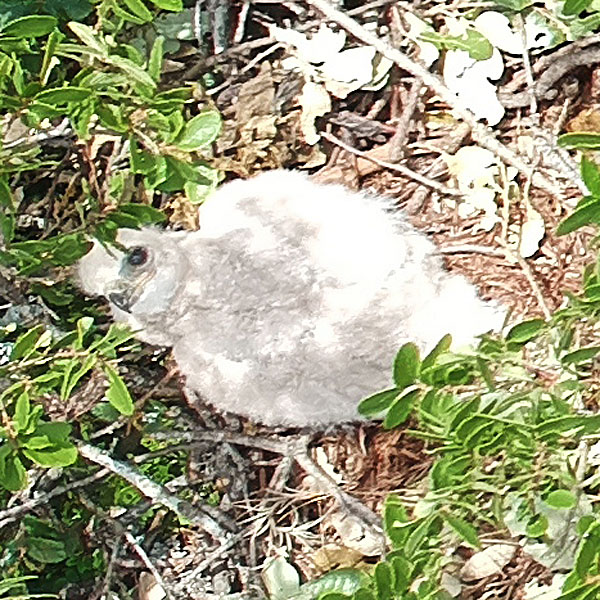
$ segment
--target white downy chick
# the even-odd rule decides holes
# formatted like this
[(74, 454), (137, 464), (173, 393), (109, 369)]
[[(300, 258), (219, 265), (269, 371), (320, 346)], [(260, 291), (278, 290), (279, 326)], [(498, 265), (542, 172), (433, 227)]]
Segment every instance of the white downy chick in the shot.
[(86, 293), (107, 296), (115, 319), (129, 324), (143, 342), (171, 346), (188, 389), (218, 408), (269, 425), (321, 427), (360, 419), (356, 407), (362, 398), (391, 385), (391, 366), (399, 346), (411, 340), (426, 352), (445, 334), (450, 332), (457, 347), (472, 342), (477, 335), (501, 327), (505, 312), (494, 304), (483, 302), (466, 279), (446, 272), (433, 244), (392, 209), (392, 202), (382, 197), (352, 192), (341, 186), (317, 184), (299, 172), (278, 170), (225, 184), (200, 207), (200, 231), (190, 232), (122, 229), (117, 239), (127, 250), (126, 254), (97, 244), (78, 264), (80, 282)]

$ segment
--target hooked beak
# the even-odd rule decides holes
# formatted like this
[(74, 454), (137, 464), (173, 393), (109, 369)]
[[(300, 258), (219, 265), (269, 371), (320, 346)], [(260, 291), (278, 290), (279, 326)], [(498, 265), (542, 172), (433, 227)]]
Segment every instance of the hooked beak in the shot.
[(133, 305), (131, 292), (123, 291), (115, 291), (108, 294), (108, 298), (116, 307), (125, 312), (130, 313), (132, 305)]

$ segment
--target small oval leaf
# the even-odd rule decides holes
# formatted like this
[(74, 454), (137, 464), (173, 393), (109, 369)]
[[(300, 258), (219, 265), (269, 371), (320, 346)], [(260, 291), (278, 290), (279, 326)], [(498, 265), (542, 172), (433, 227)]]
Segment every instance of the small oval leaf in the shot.
[(221, 118), (218, 112), (214, 111), (207, 111), (196, 116), (186, 123), (184, 129), (179, 137), (174, 143), (179, 149), (190, 152), (203, 148), (214, 141), (218, 135), (221, 129)]
[(111, 367), (105, 364), (104, 371), (109, 381), (109, 387), (106, 393), (106, 397), (111, 405), (122, 414), (130, 417), (134, 411), (134, 407), (132, 399), (128, 390), (120, 375)]
[(591, 359), (595, 357), (600, 351), (600, 346), (592, 346), (578, 349), (565, 355), (560, 359), (563, 364), (575, 364), (583, 362)]
[(419, 351), (417, 347), (414, 343), (405, 343), (399, 350), (395, 358), (393, 369), (393, 375), (395, 384), (400, 388), (404, 388), (412, 384), (416, 380), (420, 367), (420, 362)]
[(20, 38), (30, 38), (43, 36), (49, 34), (56, 26), (58, 22), (56, 18), (48, 15), (29, 15), (14, 20), (7, 24), (1, 31), (2, 35)]
[(557, 228), (556, 233), (559, 236), (570, 233), (586, 225), (595, 224), (600, 223), (600, 199), (593, 199), (591, 200), (575, 210), (571, 215), (561, 222)]
[(568, 490), (562, 489), (551, 491), (545, 499), (546, 504), (553, 508), (560, 509), (570, 509), (576, 506), (577, 502), (576, 496)]
[(377, 415), (388, 409), (401, 391), (399, 388), (392, 388), (377, 393), (362, 400), (357, 408), (360, 415), (367, 416), (372, 416)]
[(571, 148), (582, 148), (593, 149), (600, 148), (600, 134), (581, 132), (575, 132), (558, 136), (557, 143), (560, 147)]
[(506, 337), (506, 341), (516, 343), (523, 344), (534, 338), (545, 326), (545, 321), (542, 319), (532, 319), (518, 324), (511, 328)]
[(392, 429), (403, 423), (410, 415), (414, 407), (415, 402), (422, 393), (422, 390), (418, 389), (414, 389), (405, 393), (396, 399), (391, 406), (385, 417), (383, 424), (383, 429)]

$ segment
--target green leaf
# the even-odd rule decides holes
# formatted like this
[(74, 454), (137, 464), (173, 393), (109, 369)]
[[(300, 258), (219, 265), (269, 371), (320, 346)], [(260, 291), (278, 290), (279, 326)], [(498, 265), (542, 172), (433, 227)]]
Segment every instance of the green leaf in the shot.
[(374, 578), (377, 590), (377, 596), (378, 600), (393, 600), (393, 573), (389, 564), (385, 562), (380, 562), (375, 567), (374, 574)]
[(399, 350), (395, 358), (393, 368), (393, 376), (396, 386), (402, 389), (415, 382), (419, 372), (420, 366), (420, 362), (419, 351), (417, 347), (414, 343), (405, 343)]
[(183, 4), (182, 0), (150, 0), (154, 5), (160, 9), (178, 12), (183, 10)]
[(16, 402), (14, 415), (15, 427), (17, 433), (19, 433), (26, 430), (28, 424), (31, 408), (30, 400), (28, 392), (25, 389), (19, 396)]
[(557, 138), (557, 143), (560, 147), (586, 149), (595, 149), (600, 148), (600, 134), (581, 132), (572, 132), (574, 133), (563, 134)]
[(217, 187), (217, 183), (216, 178), (207, 183), (185, 182), (183, 186), (187, 199), (193, 204), (199, 204), (205, 200)]
[(84, 24), (71, 21), (68, 26), (84, 45), (97, 52), (100, 57), (107, 58), (109, 54), (109, 47), (99, 34), (96, 33), (94, 29)]
[(153, 154), (145, 150), (140, 149), (135, 139), (130, 138), (130, 145), (131, 167), (133, 173), (140, 174), (149, 175), (148, 181), (152, 181), (152, 185), (146, 187), (153, 188), (164, 181), (166, 177), (166, 159), (162, 156)]
[(434, 463), (429, 473), (432, 484), (434, 490), (455, 486), (459, 483), (464, 484), (467, 477), (467, 472), (471, 465), (469, 458), (462, 456), (454, 458), (450, 455), (446, 455)]
[(516, 325), (511, 328), (506, 337), (506, 341), (521, 344), (525, 343), (536, 337), (539, 332), (545, 327), (545, 321), (542, 319), (533, 319), (531, 320), (525, 321)]
[(110, 404), (123, 415), (130, 416), (133, 414), (134, 410), (133, 402), (129, 392), (125, 384), (120, 376), (113, 368), (108, 365), (104, 365), (104, 371), (109, 381), (109, 387), (107, 391), (106, 396)]
[(56, 18), (48, 15), (28, 15), (15, 20), (9, 23), (2, 29), (1, 34), (4, 36), (10, 36), (18, 38), (33, 38), (43, 36), (49, 34), (57, 26), (58, 22)]
[(51, 259), (52, 263), (58, 266), (67, 266), (72, 264), (86, 254), (90, 249), (90, 244), (83, 234), (67, 234), (48, 240), (52, 245), (52, 255)]
[(469, 54), (470, 58), (479, 61), (487, 60), (491, 57), (494, 49), (491, 43), (480, 32), (470, 29), (466, 33), (466, 38), (457, 38), (455, 41), (455, 47), (459, 49), (465, 49)]
[(519, 12), (535, 3), (534, 0), (496, 0), (495, 2), (498, 6), (510, 9), (515, 12)]
[(374, 593), (371, 589), (363, 587), (357, 590), (352, 597), (352, 600), (377, 600), (377, 599)]
[[(77, 359), (73, 359), (71, 360), (67, 369), (64, 374), (60, 392), (60, 397), (62, 401), (66, 401), (71, 395), (75, 387), (83, 377), (91, 371), (97, 362), (97, 357), (94, 355), (88, 355), (80, 366)], [(73, 369), (78, 366), (80, 367), (76, 370)]]
[(580, 167), (583, 180), (591, 195), (596, 197), (600, 197), (600, 170), (599, 166), (585, 155), (582, 155), (581, 163)]
[(570, 509), (576, 506), (577, 502), (576, 496), (568, 490), (562, 489), (551, 491), (545, 499), (546, 504), (555, 509)]
[(82, 317), (77, 320), (76, 328), (77, 330), (77, 340), (76, 345), (78, 349), (82, 349), (85, 335), (90, 331), (94, 323), (94, 318), (85, 316), (87, 317)]
[(578, 520), (576, 527), (576, 534), (582, 537), (596, 523), (595, 517), (592, 515), (585, 515)]
[(568, 415), (561, 417), (546, 420), (535, 427), (535, 431), (538, 436), (546, 438), (548, 436), (552, 437), (561, 435), (576, 430), (579, 436), (582, 435), (596, 433), (600, 428), (600, 415)]
[(26, 356), (32, 352), (35, 348), (35, 346), (44, 331), (44, 327), (41, 325), (32, 328), (23, 335), (19, 336), (12, 349), (10, 357), (11, 360), (17, 360)]
[(600, 300), (600, 284), (596, 283), (590, 284), (586, 283), (584, 289), (585, 298), (591, 301), (595, 301)]
[(404, 393), (396, 399), (390, 407), (383, 422), (383, 429), (392, 429), (405, 422), (411, 413), (417, 400), (423, 393), (421, 389), (414, 389)]
[(460, 50), (467, 51), (472, 59), (477, 60), (487, 60), (492, 56), (493, 50), (492, 44), (480, 33), (474, 29), (470, 29), (462, 36), (454, 36), (442, 35), (432, 31), (426, 30), (421, 33), (420, 40), (431, 43), (440, 48), (445, 48), (453, 50)]
[(449, 334), (445, 334), (427, 356), (423, 360), (421, 364), (421, 371), (429, 368), (433, 366), (439, 356), (445, 353), (449, 350), (452, 343), (452, 336)]
[(126, 22), (133, 23), (137, 25), (143, 25), (148, 21), (135, 15), (135, 14), (128, 11), (124, 9), (117, 3), (113, 3), (111, 7), (115, 15), (116, 16)]
[(158, 36), (153, 44), (148, 62), (148, 72), (154, 81), (158, 83), (162, 72), (162, 68), (164, 51), (164, 36)]
[(139, 67), (132, 61), (126, 58), (120, 57), (112, 54), (107, 60), (108, 62), (121, 70), (134, 81), (143, 85), (152, 90), (156, 87), (156, 83), (154, 81), (146, 71)]
[(579, 546), (575, 560), (574, 570), (581, 580), (585, 580), (590, 574), (590, 567), (597, 562), (600, 551), (600, 524), (596, 523), (589, 528)]
[(27, 482), (27, 475), (26, 470), (20, 459), (7, 443), (0, 447), (0, 484), (9, 491), (17, 491), (23, 488)]
[(574, 364), (579, 363), (590, 360), (597, 355), (600, 351), (600, 346), (590, 346), (592, 347), (587, 347), (576, 350), (565, 355), (560, 359), (563, 364)]
[(48, 13), (58, 17), (71, 20), (82, 21), (92, 12), (93, 8), (88, 0), (45, 0), (44, 4), (44, 8)]
[(315, 580), (309, 582), (301, 586), (297, 594), (299, 597), (314, 598), (330, 597), (333, 594), (341, 594), (344, 599), (350, 596), (362, 586), (367, 585), (370, 581), (369, 576), (357, 569), (346, 568), (329, 572)]
[(405, 526), (410, 523), (410, 519), (401, 499), (396, 494), (391, 494), (385, 499), (383, 514), (383, 521), (386, 534), (391, 540), (395, 547), (400, 547), (404, 542), (408, 534), (408, 530)]
[(392, 388), (377, 393), (362, 400), (358, 407), (359, 414), (370, 417), (377, 415), (388, 409), (401, 392), (400, 388)]
[(419, 521), (416, 521), (417, 525), (411, 533), (404, 548), (407, 556), (411, 556), (420, 550), (429, 546), (432, 535), (436, 535), (441, 527), (441, 519), (436, 515), (431, 515)]
[(563, 593), (556, 600), (596, 600), (600, 592), (600, 584), (596, 583), (585, 583)]
[(75, 446), (69, 442), (63, 442), (54, 444), (48, 448), (34, 449), (23, 447), (22, 450), (23, 454), (33, 461), (41, 466), (50, 468), (55, 467), (62, 467), (71, 465), (77, 460), (78, 452)]
[(49, 448), (54, 445), (46, 435), (37, 435), (33, 434), (35, 435), (28, 436), (22, 445), (29, 450), (40, 450)]
[(547, 517), (540, 514), (541, 515), (536, 515), (527, 523), (526, 532), (527, 536), (533, 538), (541, 537), (545, 535), (547, 531), (549, 523)]
[(592, 0), (566, 0), (562, 9), (563, 15), (567, 16), (571, 16), (578, 15), (584, 11), (592, 2)]
[(174, 143), (177, 148), (189, 152), (195, 151), (207, 146), (215, 140), (220, 132), (221, 128), (221, 118), (218, 112), (214, 111), (206, 111), (194, 117), (186, 123), (184, 129), (178, 138)]
[(493, 375), (490, 369), (486, 360), (482, 357), (478, 356), (476, 360), (479, 370), (487, 386), (489, 391), (495, 391), (496, 387)]
[(45, 435), (53, 443), (59, 444), (67, 441), (73, 428), (69, 423), (57, 421), (52, 422), (43, 422), (38, 425), (35, 431), (36, 435)]
[(53, 67), (59, 64), (59, 60), (55, 56), (56, 51), (59, 43), (64, 37), (64, 35), (58, 31), (55, 30), (49, 35), (45, 46), (44, 55), (40, 71), (39, 78), (40, 83), (45, 86), (47, 83)]
[(52, 564), (62, 562), (68, 557), (64, 542), (47, 538), (35, 537), (27, 537), (27, 543), (28, 547), (27, 554), (33, 559), (39, 562)]
[(150, 12), (141, 0), (119, 0), (125, 4), (130, 11), (137, 17), (140, 19), (141, 23), (143, 23), (151, 21), (153, 17), (152, 13)]
[(166, 220), (166, 216), (159, 210), (147, 205), (141, 204), (128, 203), (120, 205), (120, 211), (135, 218), (139, 225), (148, 224), (154, 224), (163, 222)]
[(469, 523), (453, 515), (444, 512), (440, 514), (444, 520), (460, 537), (464, 541), (475, 548), (480, 548), (481, 544), (478, 538), (476, 529)]
[(93, 93), (90, 89), (72, 86), (67, 86), (65, 87), (45, 90), (34, 96), (34, 101), (37, 101), (54, 105), (61, 105), (73, 102), (81, 102), (88, 98)]
[(557, 228), (556, 233), (559, 236), (570, 233), (586, 225), (600, 223), (600, 198), (591, 198), (589, 202), (587, 202), (582, 206), (575, 209), (575, 210), (571, 215), (561, 222)]

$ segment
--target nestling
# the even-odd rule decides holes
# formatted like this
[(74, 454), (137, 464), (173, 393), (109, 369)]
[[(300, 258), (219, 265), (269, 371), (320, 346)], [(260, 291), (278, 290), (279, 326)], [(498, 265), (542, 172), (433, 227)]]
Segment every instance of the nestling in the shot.
[(505, 311), (478, 298), (475, 288), (463, 278), (446, 272), (433, 244), (392, 209), (392, 202), (382, 197), (352, 192), (341, 186), (316, 184), (299, 172), (278, 170), (223, 185), (200, 209), (200, 231), (190, 232), (161, 231), (156, 229), (120, 230), (117, 239), (128, 251), (107, 250), (98, 243), (78, 264), (81, 285), (87, 293), (108, 297), (115, 320), (128, 323), (143, 342), (170, 346), (188, 388), (222, 411), (229, 411), (268, 425), (320, 427), (359, 419), (356, 407), (362, 398), (390, 385), (392, 361), (400, 345), (411, 340), (427, 351), (445, 334), (450, 332), (456, 345), (468, 344), (479, 334), (501, 327)]

